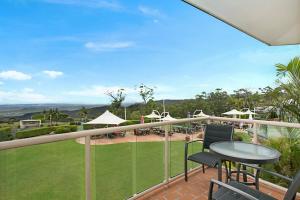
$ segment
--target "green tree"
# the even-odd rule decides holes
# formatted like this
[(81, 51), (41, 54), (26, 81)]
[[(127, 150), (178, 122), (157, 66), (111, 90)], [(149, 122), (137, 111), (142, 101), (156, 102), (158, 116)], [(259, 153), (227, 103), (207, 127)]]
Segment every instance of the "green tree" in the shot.
[(106, 94), (108, 96), (111, 98), (111, 105), (110, 107), (112, 111), (118, 114), (122, 113), (121, 112), (122, 103), (123, 103), (126, 97), (125, 90), (126, 89), (120, 88), (122, 89), (118, 89), (116, 92), (112, 91), (107, 91)]
[(213, 115), (219, 116), (223, 113), (227, 111), (230, 109), (229, 104), (229, 96), (227, 92), (222, 90), (221, 88), (217, 88), (216, 90), (212, 92), (207, 95), (207, 100), (209, 104), (210, 108), (211, 111)]
[(87, 121), (88, 111), (83, 105), (79, 111), (79, 115), (81, 116), (81, 120), (85, 122)]
[(280, 87), (283, 91), (285, 94), (285, 99), (282, 103), (283, 107), (283, 109), (295, 119), (299, 122), (300, 122), (300, 57), (295, 57), (287, 64), (289, 65), (280, 64), (276, 64), (277, 74), (279, 78)]
[(146, 84), (141, 84), (139, 87), (139, 94), (141, 97), (145, 105), (146, 104), (147, 104), (149, 100), (153, 100), (154, 99), (153, 94), (154, 96), (154, 88), (152, 88), (148, 86), (144, 85)]

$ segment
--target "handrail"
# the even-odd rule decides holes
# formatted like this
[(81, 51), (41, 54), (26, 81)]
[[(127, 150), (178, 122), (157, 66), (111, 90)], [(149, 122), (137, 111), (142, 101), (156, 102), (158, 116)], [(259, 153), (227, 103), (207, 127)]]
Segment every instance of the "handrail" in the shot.
[(273, 121), (259, 120), (243, 119), (233, 118), (219, 117), (209, 116), (208, 118), (211, 120), (221, 121), (232, 122), (242, 122), (248, 124), (254, 124), (267, 125), (283, 127), (294, 128), (300, 128), (300, 123), (281, 122), (277, 121)]
[(200, 117), (198, 118), (188, 118), (162, 122), (149, 123), (132, 125), (115, 127), (104, 128), (89, 130), (85, 130), (76, 132), (72, 132), (54, 135), (47, 135), (34, 137), (30, 138), (20, 139), (10, 141), (0, 142), (0, 150), (2, 150), (22, 147), (35, 145), (48, 143), (62, 141), (66, 140), (79, 138), (88, 136), (99, 135), (104, 135), (110, 133), (122, 131), (126, 131), (135, 129), (146, 128), (150, 128), (154, 127), (170, 125), (174, 124), (185, 123), (196, 121), (200, 121), (208, 119), (208, 117)]
[(242, 122), (248, 124), (253, 124), (268, 125), (284, 127), (296, 128), (300, 128), (300, 123), (277, 122), (275, 121), (256, 120), (244, 119), (238, 119), (232, 118), (220, 117), (208, 116), (210, 117), (188, 118), (180, 119), (171, 121), (140, 124), (116, 127), (104, 128), (90, 130), (86, 130), (77, 132), (73, 132), (56, 135), (50, 135), (40, 136), (29, 138), (23, 139), (19, 139), (11, 141), (0, 142), (0, 150), (29, 146), (54, 142), (61, 141), (83, 137), (97, 135), (102, 135), (114, 132), (125, 131), (142, 128), (149, 128), (153, 127), (184, 123), (199, 121), (208, 120), (222, 121), (231, 122)]

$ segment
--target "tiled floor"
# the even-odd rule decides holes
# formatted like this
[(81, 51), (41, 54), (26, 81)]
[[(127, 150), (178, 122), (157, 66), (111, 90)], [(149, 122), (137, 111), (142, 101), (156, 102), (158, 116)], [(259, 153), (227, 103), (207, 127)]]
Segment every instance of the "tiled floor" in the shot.
[[(162, 187), (138, 199), (141, 200), (208, 200), (208, 195), (209, 183), (211, 178), (217, 179), (217, 173), (216, 169), (207, 169), (205, 174), (198, 170), (190, 175), (188, 183), (181, 178), (171, 183), (167, 186)], [(264, 192), (280, 200), (283, 199), (284, 192), (282, 191), (264, 184), (261, 184), (260, 189)], [(297, 200), (300, 200), (298, 197)]]

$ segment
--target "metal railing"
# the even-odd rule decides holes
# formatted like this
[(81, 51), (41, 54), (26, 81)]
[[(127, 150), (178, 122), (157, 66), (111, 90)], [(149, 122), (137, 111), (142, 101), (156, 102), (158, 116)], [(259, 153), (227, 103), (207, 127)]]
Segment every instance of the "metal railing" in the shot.
[[(11, 141), (0, 142), (0, 151), (10, 149), (55, 142), (62, 141), (71, 139), (75, 139), (85, 137), (85, 184), (86, 200), (90, 200), (92, 196), (91, 191), (91, 156), (90, 137), (96, 135), (103, 135), (108, 134), (113, 132), (126, 131), (137, 129), (157, 127), (160, 126), (160, 127), (177, 124), (203, 121), (207, 121), (209, 123), (213, 121), (220, 122), (229, 122), (249, 124), (253, 124), (254, 131), (253, 136), (253, 142), (257, 144), (258, 138), (258, 129), (259, 125), (268, 125), (280, 127), (300, 128), (300, 123), (293, 123), (259, 120), (239, 119), (220, 117), (216, 117), (210, 116), (208, 117), (190, 118), (174, 120), (175, 121), (160, 122), (141, 124), (125, 126), (105, 128), (81, 131), (77, 132), (66, 133), (57, 135), (49, 135), (23, 139), (19, 139)], [(167, 184), (170, 180), (169, 175), (169, 153), (168, 148), (169, 137), (168, 130), (169, 129), (165, 128), (164, 151), (164, 183), (159, 185)], [(155, 186), (143, 192), (138, 195), (134, 195), (131, 199), (135, 199), (146, 192), (148, 192), (157, 187)]]

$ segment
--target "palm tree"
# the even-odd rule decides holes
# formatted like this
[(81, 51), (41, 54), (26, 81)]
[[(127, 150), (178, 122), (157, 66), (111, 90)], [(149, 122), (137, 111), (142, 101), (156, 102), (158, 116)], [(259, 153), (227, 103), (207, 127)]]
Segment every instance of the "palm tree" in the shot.
[(283, 109), (293, 117), (299, 122), (300, 122), (300, 57), (294, 57), (288, 64), (288, 65), (281, 64), (277, 64), (276, 66), (277, 70), (277, 76), (280, 78), (279, 83), (280, 81), (280, 86), (283, 91), (286, 95), (285, 96), (285, 101), (281, 103), (283, 104)]

